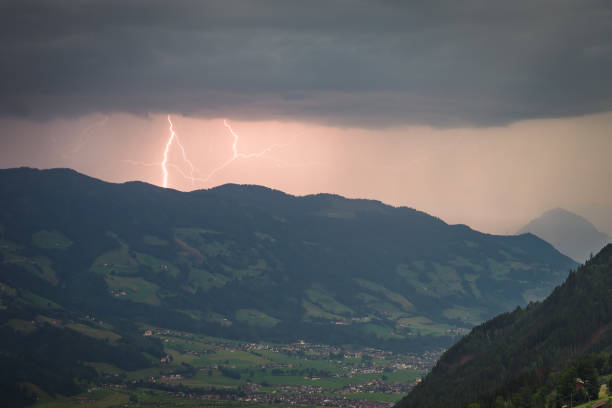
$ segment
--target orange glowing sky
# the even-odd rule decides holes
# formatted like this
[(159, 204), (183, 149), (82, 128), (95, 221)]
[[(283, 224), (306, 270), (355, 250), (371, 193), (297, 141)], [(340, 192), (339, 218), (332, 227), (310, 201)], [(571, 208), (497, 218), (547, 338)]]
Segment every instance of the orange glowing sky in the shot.
[[(236, 146), (237, 158), (233, 150), (234, 138), (221, 119), (206, 119), (171, 115), (175, 131), (194, 170), (184, 159), (179, 145), (174, 142), (168, 150), (168, 187), (186, 191), (211, 187), (226, 183), (259, 184), (297, 195), (326, 192), (357, 198), (371, 198), (395, 205), (410, 206), (437, 216), (450, 223), (463, 223), (482, 231), (494, 233), (511, 233), (545, 210), (560, 206), (584, 215), (605, 232), (612, 232), (609, 212), (612, 207), (612, 162), (609, 157), (612, 150), (612, 113), (573, 118), (522, 121), (506, 126), (494, 127), (439, 129), (421, 126), (405, 126), (370, 129), (330, 126), (306, 122), (252, 121), (228, 120), (239, 138)], [(162, 187), (164, 178), (162, 166), (165, 148), (171, 134), (166, 115), (137, 116), (122, 114), (101, 115), (97, 114), (70, 120), (63, 119), (41, 122), (3, 119), (0, 123), (3, 134), (3, 148), (0, 152), (0, 167), (32, 166), (42, 168), (69, 167), (94, 177), (113, 182), (140, 180)]]
[[(396, 1), (211, 0), (191, 1), (90, 0), (82, 2), (24, 1), (2, 2), (0, 17), (0, 166), (68, 167), (100, 179), (116, 182), (139, 180), (184, 191), (211, 187), (229, 182), (260, 184), (298, 195), (325, 192), (413, 207), (454, 223), (463, 223), (485, 232), (512, 233), (546, 210), (560, 206), (583, 216), (612, 236), (612, 24), (612, 2), (595, 0), (484, 2), (480, 0)], [(169, 113), (177, 134), (170, 144)], [(238, 140), (224, 123), (226, 117)]]

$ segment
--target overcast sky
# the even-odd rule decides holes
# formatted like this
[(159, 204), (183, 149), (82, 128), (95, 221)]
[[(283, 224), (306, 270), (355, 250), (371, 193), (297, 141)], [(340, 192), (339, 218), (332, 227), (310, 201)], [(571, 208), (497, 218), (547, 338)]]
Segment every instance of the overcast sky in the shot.
[[(189, 163), (176, 143), (169, 147), (167, 186), (187, 190), (209, 187), (227, 182), (263, 184), (296, 194), (331, 192), (415, 207), (454, 223), (464, 223), (485, 231), (509, 233), (549, 208), (560, 206), (579, 212), (607, 233), (612, 233), (612, 45), (612, 1), (502, 1), (288, 1), (258, 1), (0, 0), (0, 166), (68, 167), (109, 181), (142, 180), (163, 186), (163, 155), (170, 133), (166, 115), (170, 114)], [(234, 136), (222, 121), (225, 117), (239, 139), (233, 151)]]

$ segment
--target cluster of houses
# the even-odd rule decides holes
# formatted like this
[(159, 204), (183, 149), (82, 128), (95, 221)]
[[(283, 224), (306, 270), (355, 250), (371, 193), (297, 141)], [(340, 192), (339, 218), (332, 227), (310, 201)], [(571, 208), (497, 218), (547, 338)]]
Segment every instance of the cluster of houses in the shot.
[[(222, 352), (247, 352), (264, 358), (271, 353), (279, 353), (298, 360), (325, 360), (335, 363), (339, 369), (323, 376), (352, 378), (355, 374), (377, 374), (381, 377), (362, 383), (357, 383), (334, 389), (324, 388), (318, 385), (321, 375), (319, 371), (308, 374), (304, 379), (309, 380), (310, 384), (297, 386), (282, 385), (263, 391), (260, 384), (256, 384), (248, 379), (238, 387), (224, 394), (214, 393), (210, 395), (192, 394), (183, 390), (170, 391), (173, 395), (185, 398), (206, 399), (219, 399), (268, 404), (303, 405), (367, 408), (386, 408), (394, 404), (388, 402), (362, 398), (358, 394), (371, 393), (405, 395), (419, 380), (412, 383), (386, 381), (385, 374), (401, 370), (430, 370), (444, 350), (433, 351), (416, 354), (401, 354), (374, 348), (365, 348), (357, 350), (330, 345), (309, 343), (303, 340), (283, 345), (252, 343), (242, 343), (217, 339), (211, 339), (194, 350), (184, 348), (193, 340), (201, 344), (201, 340), (192, 334), (172, 330), (151, 328), (144, 330), (143, 336), (157, 336), (166, 342), (181, 339), (182, 343), (179, 353), (197, 356)], [(258, 365), (259, 369), (278, 371), (282, 375), (296, 375), (302, 365), (296, 362), (269, 361), (264, 364)], [(180, 373), (148, 379), (153, 382), (178, 385), (183, 378)], [(201, 371), (211, 371), (220, 369), (219, 363), (197, 367)], [(173, 358), (167, 354), (161, 360), (161, 364), (170, 364)], [(226, 367), (235, 368), (227, 359)]]
[(278, 392), (274, 391), (270, 393), (260, 393), (256, 391), (257, 388), (250, 389), (248, 386), (243, 386), (240, 393), (216, 394), (205, 394), (201, 395), (183, 392), (168, 392), (170, 396), (188, 399), (225, 400), (237, 401), (249, 403), (292, 405), (319, 406), (324, 406), (344, 408), (390, 408), (394, 403), (359, 399), (354, 399), (349, 396), (329, 395), (329, 390), (323, 393), (320, 387), (307, 386), (293, 387), (284, 387)]

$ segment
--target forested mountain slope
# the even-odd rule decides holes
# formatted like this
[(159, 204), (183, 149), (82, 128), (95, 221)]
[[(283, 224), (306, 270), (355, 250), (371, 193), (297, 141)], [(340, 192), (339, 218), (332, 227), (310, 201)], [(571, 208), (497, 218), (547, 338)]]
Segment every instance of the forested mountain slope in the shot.
[(572, 399), (575, 403), (580, 393), (576, 393), (576, 382), (582, 379), (592, 389), (585, 399), (597, 397), (597, 374), (612, 373), (612, 357), (608, 354), (612, 349), (612, 245), (607, 245), (598, 255), (569, 275), (566, 281), (541, 303), (533, 303), (525, 308), (518, 308), (512, 312), (503, 314), (477, 327), (445, 353), (430, 374), (406, 397), (397, 406), (401, 408), (418, 407), (460, 407), (476, 401), (481, 406), (537, 407), (569, 405)]
[(7, 288), (2, 295), (4, 322), (22, 301), (32, 297), (65, 310), (91, 313), (106, 321), (117, 319), (202, 332), (223, 337), (291, 341), (302, 338), (313, 341), (368, 344), (409, 349), (448, 345), (462, 328), (468, 328), (490, 316), (547, 295), (576, 264), (534, 235), (498, 236), (483, 234), (461, 225), (448, 225), (439, 219), (413, 209), (392, 207), (375, 201), (347, 199), (327, 194), (296, 197), (263, 187), (230, 185), (187, 193), (136, 182), (121, 184), (106, 183), (65, 169), (39, 170), (23, 168), (0, 170), (0, 281)]

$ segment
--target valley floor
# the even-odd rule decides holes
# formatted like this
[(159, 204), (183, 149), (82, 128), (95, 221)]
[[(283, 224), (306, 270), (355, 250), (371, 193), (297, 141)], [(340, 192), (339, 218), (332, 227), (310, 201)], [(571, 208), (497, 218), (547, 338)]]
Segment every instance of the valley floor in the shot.
[(212, 406), (216, 407), (286, 405), (380, 408), (391, 406), (409, 391), (435, 363), (442, 351), (438, 350), (421, 354), (401, 354), (370, 348), (358, 349), (300, 342), (285, 344), (244, 343), (157, 328), (143, 327), (141, 335), (155, 337), (163, 342), (166, 354), (153, 368), (135, 371), (125, 371), (108, 364), (88, 363), (100, 373), (101, 382), (90, 386), (88, 391), (77, 396), (56, 398), (44, 395), (34, 407), (45, 408), (80, 406), (97, 407), (128, 406), (133, 407), (165, 406), (174, 407)]

